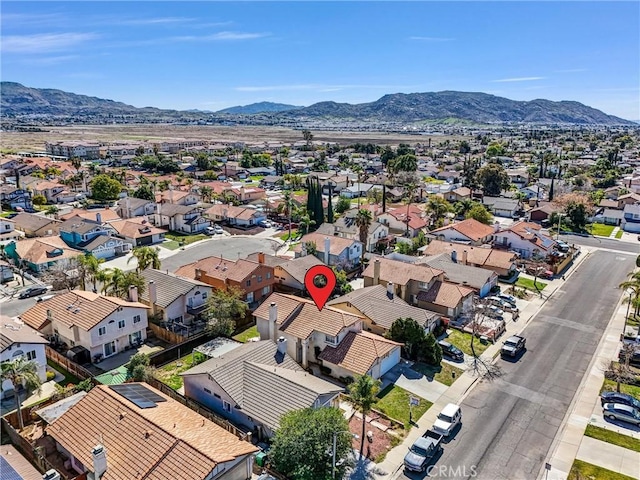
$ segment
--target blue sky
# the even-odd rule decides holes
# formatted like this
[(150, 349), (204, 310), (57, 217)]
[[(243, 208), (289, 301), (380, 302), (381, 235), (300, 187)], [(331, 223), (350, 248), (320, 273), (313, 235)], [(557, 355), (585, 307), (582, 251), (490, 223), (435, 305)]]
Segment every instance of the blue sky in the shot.
[(166, 1), (140, 2), (39, 2), (2, 0), (1, 25), (1, 79), (32, 87), (52, 88), (125, 102), (140, 107), (214, 110), (261, 101), (306, 105), (325, 100), (353, 103), (372, 102), (385, 94), (452, 90), (485, 92), (517, 100), (576, 100), (622, 118), (640, 120), (640, 3), (636, 1), (506, 2), (304, 2), (172, 2)]

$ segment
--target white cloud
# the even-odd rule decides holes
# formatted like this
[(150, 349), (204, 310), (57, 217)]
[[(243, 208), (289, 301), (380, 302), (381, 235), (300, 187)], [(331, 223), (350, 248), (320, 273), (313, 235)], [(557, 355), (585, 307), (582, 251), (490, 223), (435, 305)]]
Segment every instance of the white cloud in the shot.
[(586, 72), (589, 70), (585, 68), (576, 68), (574, 69), (566, 69), (556, 70), (556, 73), (575, 73)]
[(492, 80), (492, 82), (497, 83), (519, 82), (534, 81), (543, 80), (547, 77), (543, 77), (537, 76), (539, 77), (517, 77)]
[(269, 33), (232, 32), (226, 31), (209, 35), (197, 36), (188, 36), (172, 37), (171, 40), (176, 41), (204, 42), (213, 41), (233, 41), (248, 40), (266, 37), (270, 35)]
[(60, 56), (38, 57), (28, 57), (23, 59), (22, 63), (26, 64), (31, 65), (41, 66), (54, 65), (71, 61), (80, 58), (76, 55), (58, 55)]
[(95, 33), (78, 33), (68, 32), (70, 33), (50, 34), (16, 35), (5, 36), (0, 46), (0, 50), (5, 53), (20, 53), (24, 54), (39, 53), (64, 50), (89, 41), (98, 37)]
[(412, 36), (408, 38), (411, 40), (417, 41), (434, 42), (446, 42), (455, 40), (455, 38), (440, 37), (418, 36)]
[(155, 18), (145, 18), (125, 20), (119, 22), (120, 24), (129, 25), (156, 25), (184, 23), (188, 23), (194, 21), (194, 18), (180, 17), (159, 17)]

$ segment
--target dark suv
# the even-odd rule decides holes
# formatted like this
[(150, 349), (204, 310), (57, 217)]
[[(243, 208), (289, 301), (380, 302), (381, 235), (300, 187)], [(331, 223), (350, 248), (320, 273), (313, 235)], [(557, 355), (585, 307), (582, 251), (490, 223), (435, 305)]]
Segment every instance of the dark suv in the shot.
[(22, 299), (28, 298), (44, 294), (49, 290), (46, 286), (31, 286), (19, 293), (19, 298)]
[(601, 403), (603, 407), (605, 403), (610, 403), (627, 405), (635, 408), (640, 410), (640, 400), (639, 400), (632, 396), (627, 394), (610, 391), (606, 391), (601, 393)]
[(448, 357), (454, 360), (459, 361), (464, 361), (464, 356), (463, 352), (456, 347), (452, 345), (448, 342), (442, 340), (438, 342), (442, 350), (443, 356)]

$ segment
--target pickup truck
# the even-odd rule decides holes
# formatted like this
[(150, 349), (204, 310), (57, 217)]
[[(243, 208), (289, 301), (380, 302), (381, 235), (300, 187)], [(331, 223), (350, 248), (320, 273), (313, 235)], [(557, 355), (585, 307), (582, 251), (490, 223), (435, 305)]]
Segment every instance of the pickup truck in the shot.
[(431, 430), (427, 430), (424, 435), (417, 439), (409, 449), (409, 452), (405, 455), (404, 462), (405, 468), (410, 471), (423, 472), (427, 469), (430, 461), (442, 448), (441, 444), (443, 436)]
[(503, 356), (516, 357), (519, 353), (525, 349), (526, 340), (523, 336), (513, 335), (506, 340), (503, 345), (501, 349), (501, 355)]

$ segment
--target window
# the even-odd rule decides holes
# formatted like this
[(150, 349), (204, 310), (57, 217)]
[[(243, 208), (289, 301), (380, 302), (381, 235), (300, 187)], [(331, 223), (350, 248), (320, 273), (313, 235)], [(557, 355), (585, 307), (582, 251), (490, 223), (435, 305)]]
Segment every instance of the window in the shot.
[(257, 278), (258, 283), (261, 283), (262, 281), (262, 277), (260, 274)]
[(135, 324), (140, 322), (141, 320), (141, 319), (140, 315), (135, 315), (133, 318), (133, 323)]
[(118, 327), (119, 329), (123, 329), (125, 326), (125, 320), (119, 320), (118, 323)]
[(99, 328), (98, 332), (99, 336), (102, 336), (106, 334), (106, 326), (103, 326)]
[(254, 293), (252, 292), (248, 292), (246, 296), (246, 300), (248, 303), (252, 303), (254, 300)]
[(35, 360), (36, 358), (36, 352), (34, 349), (33, 351), (27, 352), (27, 360)]
[(227, 412), (231, 412), (231, 406), (229, 402), (223, 401), (223, 409)]
[(270, 292), (270, 287), (268, 286), (264, 287), (263, 287), (262, 291), (262, 295), (264, 296), (269, 294)]
[(204, 390), (206, 393), (210, 394), (212, 393), (211, 390), (205, 387)]
[(336, 344), (337, 342), (337, 338), (333, 336), (327, 335), (325, 335), (325, 339), (326, 343), (332, 344)]
[(202, 299), (205, 300), (207, 299), (207, 292), (203, 292), (202, 295)]
[(219, 400), (221, 398), (219, 394), (215, 393), (214, 392), (214, 397), (218, 398)]
[(271, 273), (269, 272), (267, 272), (266, 277), (267, 280), (271, 279)]
[(247, 280), (246, 283), (246, 285), (248, 288), (251, 284), (251, 280)]

